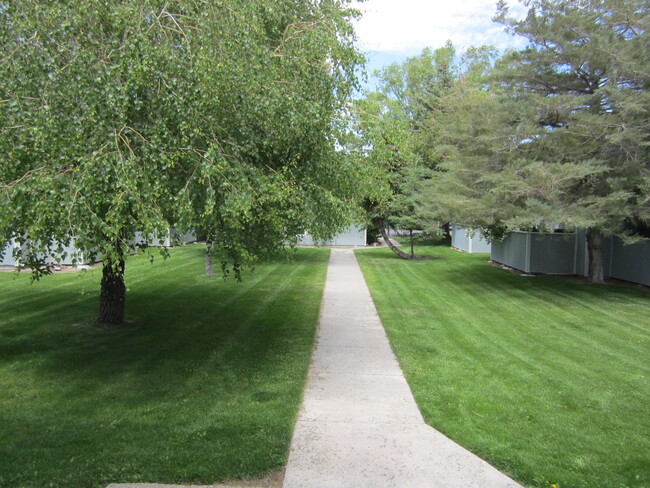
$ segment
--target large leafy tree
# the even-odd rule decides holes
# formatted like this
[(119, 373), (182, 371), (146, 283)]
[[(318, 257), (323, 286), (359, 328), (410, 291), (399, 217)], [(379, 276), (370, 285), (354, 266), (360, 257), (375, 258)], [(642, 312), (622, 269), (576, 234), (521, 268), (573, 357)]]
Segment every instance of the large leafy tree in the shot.
[(427, 47), (417, 56), (411, 57), (401, 64), (395, 63), (384, 68), (377, 73), (378, 85), (378, 92), (390, 99), (397, 101), (408, 122), (411, 149), (425, 166), (434, 167), (438, 161), (435, 141), (438, 133), (437, 120), (442, 108), (441, 102), (457, 80), (463, 68), (453, 44), (449, 41), (444, 47), (433, 50)]
[(354, 69), (360, 58), (354, 47), (347, 0), (232, 0), (224, 1), (101, 0), (48, 2), (29, 0), (0, 4), (0, 155), (0, 243), (13, 238), (20, 244), (21, 260), (38, 274), (46, 272), (45, 259), (70, 240), (87, 255), (97, 255), (104, 259), (100, 301), (100, 320), (110, 323), (122, 323), (125, 297), (124, 270), (137, 231), (144, 237), (144, 245), (171, 227), (194, 228), (232, 259), (223, 268), (238, 270), (263, 255), (277, 251), (305, 228), (315, 235), (329, 234), (344, 224), (358, 187), (358, 168), (337, 149), (343, 107), (355, 85)]
[(552, 229), (557, 225), (587, 228), (591, 281), (603, 281), (601, 242), (604, 235), (633, 234), (650, 218), (649, 127), (650, 101), (648, 78), (650, 70), (647, 54), (650, 44), (647, 33), (649, 25), (647, 3), (634, 0), (595, 0), (584, 1), (532, 0), (524, 2), (529, 8), (528, 15), (521, 21), (510, 17), (504, 2), (499, 3), (497, 19), (512, 32), (530, 40), (527, 48), (507, 54), (496, 67), (490, 88), (473, 86), (461, 97), (460, 91), (451, 103), (462, 109), (453, 111), (447, 123), (447, 134), (453, 148), (444, 168), (448, 171), (435, 185), (439, 203), (449, 215), (488, 231), (528, 228)]

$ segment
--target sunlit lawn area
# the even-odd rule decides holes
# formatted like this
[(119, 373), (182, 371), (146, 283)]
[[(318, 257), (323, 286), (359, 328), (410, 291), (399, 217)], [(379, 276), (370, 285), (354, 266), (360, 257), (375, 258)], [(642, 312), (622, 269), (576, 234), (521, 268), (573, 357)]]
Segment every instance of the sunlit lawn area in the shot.
[(597, 287), (575, 277), (523, 277), (489, 264), (487, 255), (469, 255), (439, 245), (416, 247), (416, 254), (426, 254), (433, 259), (406, 262), (385, 249), (357, 251), (357, 256), (391, 342), (427, 422), (527, 486), (546, 488), (555, 483), (559, 488), (650, 487), (650, 291), (646, 288), (616, 284)]
[(204, 246), (195, 245), (173, 250), (171, 260), (156, 259), (153, 265), (143, 256), (127, 263), (127, 325), (115, 330), (96, 325), (100, 271), (49, 276), (32, 285), (27, 274), (0, 273), (0, 487), (48, 487), (85, 488), (105, 486), (111, 482), (151, 482), (207, 484), (232, 477), (256, 477), (284, 466), (309, 364), (329, 254), (327, 250), (299, 250), (293, 262), (281, 261), (260, 265), (240, 283), (203, 275)]

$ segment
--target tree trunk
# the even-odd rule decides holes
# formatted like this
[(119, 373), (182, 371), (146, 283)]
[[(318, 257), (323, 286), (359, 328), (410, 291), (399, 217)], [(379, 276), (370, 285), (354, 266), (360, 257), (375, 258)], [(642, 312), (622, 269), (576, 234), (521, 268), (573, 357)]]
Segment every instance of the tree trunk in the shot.
[(413, 231), (411, 230), (409, 230), (410, 244), (410, 255), (412, 260), (414, 257), (414, 248), (413, 235)]
[(213, 246), (211, 241), (206, 242), (206, 251), (205, 272), (206, 276), (210, 277), (213, 276), (213, 267), (212, 254)]
[(601, 232), (595, 229), (587, 229), (587, 241), (589, 264), (588, 276), (591, 282), (595, 284), (603, 284), (604, 282), (603, 264), (602, 243), (603, 236)]
[(400, 257), (404, 259), (409, 260), (414, 259), (414, 255), (409, 255), (405, 253), (392, 244), (385, 230), (384, 226), (380, 224), (378, 227), (383, 238), (386, 243), (391, 250)]
[(451, 240), (451, 227), (450, 223), (443, 223), (441, 226), (441, 227), (445, 234), (445, 239), (447, 240)]
[(121, 257), (116, 264), (109, 260), (105, 260), (103, 268), (103, 276), (101, 282), (99, 322), (114, 325), (122, 324), (124, 320), (124, 313), (126, 289), (124, 279), (125, 262)]

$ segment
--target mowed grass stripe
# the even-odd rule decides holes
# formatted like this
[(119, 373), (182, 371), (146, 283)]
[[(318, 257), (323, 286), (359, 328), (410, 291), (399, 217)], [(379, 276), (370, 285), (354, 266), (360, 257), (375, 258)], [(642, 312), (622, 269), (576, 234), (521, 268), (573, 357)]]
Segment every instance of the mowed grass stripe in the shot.
[[(570, 294), (562, 294), (547, 285), (540, 291), (529, 283), (523, 288), (508, 290), (507, 294), (496, 294), (490, 290), (472, 295), (476, 307), (467, 310), (449, 306), (466, 288), (452, 280), (445, 282), (437, 298), (448, 305), (437, 310), (446, 308), (453, 319), (462, 318), (468, 326), (476, 326), (473, 335), (480, 334), (487, 340), (494, 336), (494, 345), (515, 354), (519, 348), (534, 346), (530, 341), (540, 334), (547, 334), (555, 339), (556, 354), (565, 353), (568, 362), (576, 352), (575, 343), (584, 347), (579, 348), (593, 358), (607, 355), (631, 367), (641, 367), (648, 349), (648, 328), (644, 329), (631, 318), (642, 316), (641, 304), (628, 300), (622, 302), (623, 306), (633, 306), (636, 313), (618, 314), (619, 320), (613, 321), (611, 315), (599, 314), (589, 323), (590, 335), (574, 327), (583, 323), (584, 315), (595, 309), (589, 303)], [(419, 280), (415, 288), (421, 290), (416, 296), (423, 296), (429, 288), (426, 284), (436, 279), (436, 275), (423, 275), (414, 270), (411, 275)], [(480, 325), (488, 321), (500, 329), (500, 335), (488, 334), (488, 329)], [(597, 372), (601, 371), (601, 360), (593, 364)], [(611, 333), (612, 322), (619, 329), (615, 335)], [(549, 292), (555, 296), (551, 301), (543, 297)], [(503, 333), (509, 337), (509, 341), (503, 341)], [(516, 279), (527, 279), (516, 275)], [(537, 278), (545, 281), (545, 276)], [(621, 352), (613, 356), (615, 350)], [(577, 286), (586, 286), (582, 282)]]
[[(465, 359), (469, 360), (479, 354), (489, 355), (484, 365), (493, 371), (500, 370), (501, 364), (495, 360), (507, 353), (512, 361), (517, 360), (518, 367), (524, 366), (532, 371), (540, 372), (535, 362), (523, 354), (517, 354), (512, 345), (524, 346), (528, 344), (527, 338), (530, 334), (512, 325), (505, 325), (503, 311), (504, 304), (493, 300), (482, 300), (476, 297), (480, 304), (481, 320), (476, 319), (476, 311), (457, 306), (457, 298), (462, 289), (454, 283), (446, 283), (444, 287), (435, 288), (433, 295), (427, 293), (432, 277), (421, 273), (416, 266), (402, 274), (401, 278), (412, 278), (412, 289), (416, 300), (430, 300), (434, 307), (427, 310), (444, 331), (444, 322), (458, 320), (464, 322), (464, 327), (457, 330), (453, 336), (446, 336), (447, 340), (451, 341), (455, 349), (464, 353)], [(500, 335), (490, 334), (490, 329), (481, 326), (483, 321), (490, 321), (497, 326), (504, 325), (500, 327)], [(409, 293), (406, 291), (400, 294), (400, 301), (408, 302)], [(490, 350), (484, 347), (486, 341), (491, 344)], [(504, 333), (508, 340), (503, 340)], [(550, 378), (556, 376), (551, 372)], [(399, 314), (399, 308), (394, 311)]]
[[(643, 325), (636, 322), (637, 314), (647, 308), (644, 304), (632, 298), (625, 291), (628, 287), (624, 285), (615, 286), (613, 285), (595, 289), (585, 282), (579, 282), (572, 293), (565, 293), (562, 289), (556, 290), (551, 286), (545, 288), (545, 293), (552, 293), (558, 302), (567, 305), (566, 309), (577, 305), (582, 308), (596, 313), (595, 319), (605, 324), (611, 321), (619, 322), (626, 320), (626, 325), (638, 329), (639, 333), (648, 336), (648, 331)], [(598, 297), (614, 307), (604, 307), (602, 303), (594, 303), (593, 297)], [(544, 280), (550, 279), (544, 276)]]
[[(172, 259), (149, 264), (145, 257), (137, 257), (127, 263), (127, 325), (116, 329), (96, 325), (97, 289), (90, 290), (68, 309), (62, 309), (53, 288), (76, 278), (69, 275), (52, 276), (33, 286), (49, 288), (54, 315), (44, 306), (41, 315), (7, 325), (6, 314), (0, 309), (0, 455), (0, 487), (64, 486), (73, 488), (105, 486), (112, 482), (152, 482), (196, 484), (212, 484), (226, 478), (257, 476), (284, 466), (311, 355), (329, 255), (327, 250), (300, 250), (292, 262), (261, 263), (254, 272), (245, 274), (243, 283), (204, 276), (204, 246), (191, 246), (172, 251)], [(17, 283), (0, 277), (0, 294)], [(33, 308), (22, 307), (17, 312), (33, 314)]]
[[(588, 351), (589, 357), (597, 357), (602, 354), (612, 355), (611, 344), (616, 343), (616, 351), (622, 351), (613, 359), (638, 368), (645, 357), (644, 353), (647, 349), (647, 343), (640, 339), (632, 331), (625, 335), (625, 327), (620, 336), (612, 336), (607, 327), (595, 327), (592, 333), (587, 335), (573, 329), (571, 322), (579, 322), (580, 314), (557, 303), (549, 303), (539, 299), (533, 290), (517, 290), (495, 300), (490, 293), (473, 295), (477, 308), (468, 313), (462, 308), (449, 306), (463, 289), (454, 283), (446, 282), (433, 302), (443, 301), (438, 310), (444, 314), (448, 313), (451, 320), (460, 319), (466, 322), (468, 332), (472, 326), (471, 337), (481, 337), (480, 344), (485, 340), (490, 341), (497, 349), (506, 350), (520, 360), (524, 357), (516, 353), (521, 347), (528, 348), (535, 345), (529, 341), (538, 334), (554, 334), (556, 347), (567, 353), (576, 350), (571, 346), (577, 342), (582, 345), (581, 350)], [(410, 271), (410, 276), (418, 279), (413, 284), (416, 298), (424, 296), (429, 288), (427, 284), (437, 277), (421, 275), (416, 269)], [(541, 316), (553, 326), (541, 331), (535, 320)], [(500, 335), (488, 333), (491, 329), (480, 326), (487, 321), (492, 322), (493, 326), (500, 328)], [(460, 347), (465, 346), (466, 337), (461, 339)], [(507, 342), (503, 340), (503, 334), (510, 338)], [(597, 373), (602, 369), (597, 361)], [(402, 294), (400, 299), (404, 300), (407, 294)], [(567, 320), (567, 316), (571, 316), (574, 320)], [(561, 340), (565, 336), (569, 336), (568, 340)], [(566, 356), (569, 363), (572, 356)], [(516, 314), (512, 315), (512, 310), (516, 310)], [(635, 340), (629, 340), (633, 334)], [(554, 363), (560, 366), (564, 363)]]
[[(224, 280), (219, 272), (212, 277), (205, 277), (201, 274), (190, 274), (195, 278), (191, 280), (176, 280), (174, 289), (165, 291), (163, 307), (158, 313), (166, 313), (166, 304), (171, 303), (175, 308), (175, 313), (182, 313), (186, 306), (195, 310), (200, 306), (205, 311), (209, 310), (214, 313), (228, 307), (257, 286), (277, 270), (280, 265), (265, 265), (260, 272), (246, 273), (242, 282), (237, 282), (231, 277), (230, 282), (218, 283), (229, 291), (226, 296), (219, 295), (195, 297), (195, 292), (206, 288), (206, 283)], [(140, 283), (130, 284), (129, 288), (133, 297), (130, 301), (136, 304), (132, 307), (137, 314), (137, 305), (140, 301), (152, 299), (156, 296), (160, 296), (159, 288), (149, 286), (140, 279)], [(178, 299), (182, 299), (183, 308), (178, 308)], [(166, 286), (167, 282), (163, 281), (162, 286)], [(301, 266), (296, 264), (296, 268)]]
[[(294, 284), (303, 270), (301, 266), (294, 266), (287, 272), (283, 272), (281, 281), (278, 282), (272, 291), (264, 296), (260, 302), (252, 303), (240, 294), (232, 303), (233, 309), (240, 310), (249, 310), (247, 316), (244, 320), (240, 321), (234, 333), (228, 337), (219, 350), (222, 356), (226, 356), (230, 352), (240, 346), (241, 337), (245, 335), (250, 335), (251, 328), (256, 324), (259, 317), (273, 307), (282, 306), (279, 302), (279, 298), (285, 293), (288, 288)], [(278, 265), (273, 268), (277, 271), (281, 266)], [(290, 338), (292, 343), (299, 338)], [(285, 320), (289, 323), (291, 319), (287, 317)], [(317, 317), (312, 316), (312, 320), (317, 320)], [(309, 342), (313, 342), (313, 337), (311, 337)]]
[(431, 260), (408, 262), (399, 260), (386, 250), (358, 251), (357, 255), (383, 323), (425, 418), (430, 424), (530, 487), (546, 487), (555, 482), (560, 488), (605, 486), (638, 487), (650, 485), (650, 470), (645, 453), (650, 452), (650, 392), (648, 351), (650, 346), (649, 291), (637, 287), (617, 285), (594, 287), (579, 279), (559, 277), (522, 277), (488, 264), (485, 256), (466, 255), (437, 245), (416, 248), (417, 253), (431, 255)]
[[(540, 300), (534, 289), (514, 291), (496, 298), (491, 292), (472, 296), (479, 309), (466, 309), (452, 306), (457, 295), (463, 292), (463, 287), (453, 282), (446, 282), (444, 287), (434, 289), (437, 294), (431, 296), (429, 283), (437, 277), (421, 273), (424, 263), (418, 263), (411, 267), (399, 270), (399, 279), (413, 281), (409, 289), (390, 288), (397, 293), (398, 302), (407, 303), (409, 295), (420, 301), (428, 296), (435, 299), (430, 301), (437, 307), (426, 310), (442, 324), (448, 319), (465, 321), (467, 334), (459, 334), (453, 344), (469, 356), (477, 354), (489, 354), (482, 345), (488, 340), (501, 358), (506, 353), (517, 365), (546, 376), (549, 381), (572, 370), (579, 362), (583, 368), (583, 375), (589, 371), (595, 375), (600, 374), (603, 367), (601, 361), (584, 361), (592, 358), (599, 358), (606, 354), (616, 361), (634, 368), (640, 367), (648, 347), (636, 336), (631, 340), (632, 333), (613, 336), (606, 328), (598, 327), (590, 334), (574, 331), (571, 322), (580, 321), (580, 315), (562, 303), (550, 303)], [(540, 368), (532, 340), (539, 333), (556, 336), (554, 354), (563, 354), (566, 360)], [(536, 324), (536, 318), (545, 314), (546, 320), (554, 325), (543, 331)], [(571, 360), (576, 352), (575, 344), (581, 344), (580, 351), (586, 351), (589, 357)], [(500, 334), (492, 334), (489, 329), (481, 325), (487, 321), (492, 322), (494, 327), (499, 327)], [(486, 361), (493, 371), (502, 367), (493, 354), (492, 361)], [(618, 354), (613, 356), (611, 342), (616, 342)], [(516, 310), (516, 315), (512, 315), (511, 310)], [(531, 353), (535, 359), (528, 359)], [(526, 353), (518, 353), (522, 348)]]

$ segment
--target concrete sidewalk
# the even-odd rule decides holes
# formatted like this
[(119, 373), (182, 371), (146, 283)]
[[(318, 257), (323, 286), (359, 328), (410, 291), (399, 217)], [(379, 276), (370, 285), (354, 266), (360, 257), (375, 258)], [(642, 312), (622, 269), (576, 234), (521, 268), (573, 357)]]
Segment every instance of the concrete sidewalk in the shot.
[(441, 487), (512, 488), (521, 486), (486, 463), (425, 424), (389, 343), (352, 250), (333, 249), (329, 266), (317, 340), (303, 403), (295, 429), (283, 488), (322, 488)]

